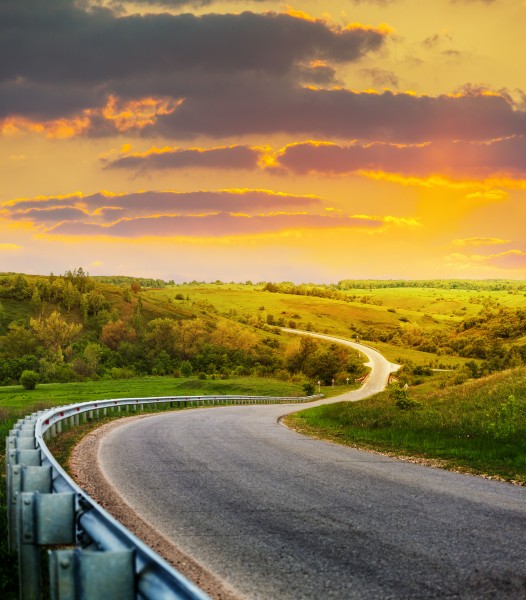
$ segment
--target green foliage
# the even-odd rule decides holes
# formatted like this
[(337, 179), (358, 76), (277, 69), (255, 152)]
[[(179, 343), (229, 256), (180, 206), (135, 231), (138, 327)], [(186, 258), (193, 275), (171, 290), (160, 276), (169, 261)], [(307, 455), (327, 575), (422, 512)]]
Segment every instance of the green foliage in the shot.
[(180, 368), (180, 370), (183, 377), (189, 377), (192, 375), (193, 371), (193, 367), (191, 362), (187, 360), (185, 360), (181, 363)]
[(305, 393), (306, 396), (310, 396), (314, 395), (315, 391), (315, 387), (312, 383), (308, 382), (303, 384), (303, 389)]
[(32, 370), (24, 370), (20, 377), (20, 383), (24, 389), (29, 390), (35, 390), (36, 386), (39, 381), (39, 374)]
[(390, 390), (390, 396), (394, 401), (398, 409), (403, 410), (409, 410), (418, 407), (419, 405), (418, 403), (409, 397), (408, 390), (404, 387), (395, 387)]

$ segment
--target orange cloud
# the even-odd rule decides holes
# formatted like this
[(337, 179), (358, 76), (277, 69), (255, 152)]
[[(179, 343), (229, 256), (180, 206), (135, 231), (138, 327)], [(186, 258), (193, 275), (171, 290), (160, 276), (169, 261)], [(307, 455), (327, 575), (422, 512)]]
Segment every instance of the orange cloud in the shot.
[(501, 245), (505, 244), (510, 243), (510, 240), (506, 240), (498, 238), (486, 237), (470, 237), (472, 238), (456, 239), (450, 243), (454, 246), (472, 246), (495, 245)]
[(81, 113), (70, 118), (62, 118), (53, 120), (35, 121), (25, 117), (17, 116), (10, 116), (0, 121), (0, 135), (11, 136), (26, 133), (35, 133), (44, 135), (48, 139), (65, 139), (80, 136), (100, 130), (110, 129), (114, 133), (124, 133), (132, 130), (137, 131), (155, 124), (158, 117), (172, 114), (183, 101), (163, 98), (147, 97), (137, 101), (121, 102), (115, 95), (110, 95), (104, 107), (95, 109), (85, 109)]

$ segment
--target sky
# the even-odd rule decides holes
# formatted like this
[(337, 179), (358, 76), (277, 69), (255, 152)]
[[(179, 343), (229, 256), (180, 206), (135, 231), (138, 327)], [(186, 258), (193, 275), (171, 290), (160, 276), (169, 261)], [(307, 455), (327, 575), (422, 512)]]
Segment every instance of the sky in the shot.
[(183, 281), (280, 281), (334, 283), (342, 279), (388, 279), (485, 278), (526, 279), (526, 0), (300, 0), (283, 3), (270, 0), (0, 0), (0, 271), (48, 274), (81, 267), (92, 275), (127, 275)]

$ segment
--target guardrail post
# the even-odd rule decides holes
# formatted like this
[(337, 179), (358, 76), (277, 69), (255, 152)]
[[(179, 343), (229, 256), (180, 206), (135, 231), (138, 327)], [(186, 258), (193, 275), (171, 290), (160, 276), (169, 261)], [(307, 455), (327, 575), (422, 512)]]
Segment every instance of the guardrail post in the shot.
[(113, 600), (133, 600), (135, 596), (134, 552), (130, 550), (114, 552), (104, 551), (84, 551), (76, 549), (68, 550), (49, 551), (49, 566), (52, 600), (87, 600), (107, 598)]
[(22, 439), (29, 439), (33, 441), (33, 449), (10, 449), (7, 453), (6, 469), (7, 481), (7, 509), (8, 531), (8, 545), (10, 552), (15, 552), (17, 546), (16, 511), (17, 498), (21, 489), (21, 469), (22, 465), (33, 466), (40, 466), (41, 462), (41, 455), (40, 450), (34, 449), (34, 438), (20, 438), (20, 440), (15, 440), (15, 444), (20, 443)]
[(32, 492), (37, 491), (43, 493), (50, 493), (52, 490), (52, 467), (28, 466), (22, 465), (12, 465), (8, 482), (8, 526), (9, 534), (8, 538), (9, 550), (13, 554), (17, 549), (18, 539), (16, 518), (18, 497), (21, 492)]
[(48, 493), (42, 493), (36, 492), (23, 492), (19, 494), (17, 506), (19, 568), (20, 586), (20, 600), (41, 600), (41, 581), (40, 552), (39, 545), (62, 544), (70, 544), (75, 542), (75, 493), (52, 494)]

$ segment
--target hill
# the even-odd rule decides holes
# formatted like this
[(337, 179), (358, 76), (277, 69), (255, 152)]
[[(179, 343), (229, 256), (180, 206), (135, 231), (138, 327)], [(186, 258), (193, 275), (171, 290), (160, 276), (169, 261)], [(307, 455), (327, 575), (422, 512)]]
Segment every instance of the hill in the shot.
[(159, 280), (135, 279), (123, 277), (92, 278), (80, 268), (60, 276), (36, 276), (12, 273), (0, 274), (0, 385), (18, 384), (24, 371), (33, 371), (40, 382), (66, 382), (105, 378), (117, 379), (148, 375), (196, 375), (200, 377), (227, 378), (233, 375), (272, 376), (282, 380), (322, 380), (326, 383), (360, 377), (365, 371), (358, 353), (336, 346), (311, 341), (307, 344), (281, 335), (278, 328), (262, 327), (260, 320), (240, 319), (233, 314), (221, 314), (206, 296), (184, 294), (177, 288)]
[(396, 387), (358, 403), (340, 403), (309, 409), (288, 417), (287, 423), (299, 431), (352, 446), (374, 450), (400, 457), (409, 456), (412, 461), (499, 478), (526, 486), (526, 366), (490, 375), (442, 390), (430, 391), (417, 387), (406, 390)]

